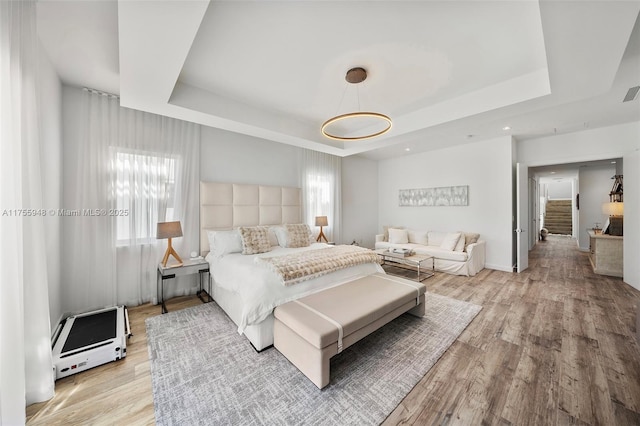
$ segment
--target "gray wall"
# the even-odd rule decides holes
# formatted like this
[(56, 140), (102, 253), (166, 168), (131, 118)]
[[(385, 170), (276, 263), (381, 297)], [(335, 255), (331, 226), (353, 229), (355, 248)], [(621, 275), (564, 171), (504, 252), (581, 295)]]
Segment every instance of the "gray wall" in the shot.
[(580, 199), (579, 218), (579, 228), (577, 233), (579, 246), (581, 250), (589, 250), (589, 241), (587, 230), (592, 229), (597, 221), (602, 228), (607, 217), (602, 212), (602, 204), (609, 201), (609, 193), (612, 187), (613, 182), (611, 178), (615, 173), (615, 165), (611, 164), (612, 165), (584, 167), (580, 169), (579, 174)]
[(203, 126), (201, 130), (200, 165), (200, 179), (204, 181), (240, 183), (298, 187), (300, 183), (299, 157), (301, 148), (234, 133), (223, 130)]
[(342, 159), (342, 208), (343, 212), (342, 225), (343, 243), (351, 244), (354, 240), (363, 247), (374, 248), (375, 242), (375, 235), (378, 231), (378, 162), (358, 157), (347, 157)]

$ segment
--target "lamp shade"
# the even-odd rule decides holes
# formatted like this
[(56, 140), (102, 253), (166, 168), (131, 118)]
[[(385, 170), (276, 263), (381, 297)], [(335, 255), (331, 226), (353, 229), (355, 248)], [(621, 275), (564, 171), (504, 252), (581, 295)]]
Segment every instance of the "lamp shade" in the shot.
[(156, 239), (163, 239), (179, 237), (183, 235), (181, 227), (180, 221), (174, 221), (172, 222), (159, 222), (157, 225), (157, 234)]
[(328, 226), (328, 221), (327, 216), (317, 216), (315, 219), (315, 225), (318, 226)]
[(624, 203), (622, 202), (611, 202), (607, 203), (602, 204), (602, 210), (603, 214), (610, 216), (623, 216), (624, 210)]

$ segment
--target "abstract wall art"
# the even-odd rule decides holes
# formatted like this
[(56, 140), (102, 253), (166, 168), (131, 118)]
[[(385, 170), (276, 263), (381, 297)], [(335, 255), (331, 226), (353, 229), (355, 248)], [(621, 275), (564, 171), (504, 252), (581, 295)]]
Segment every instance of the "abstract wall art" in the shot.
[(412, 189), (403, 189), (399, 190), (399, 206), (403, 207), (408, 206), (412, 207), (431, 206), (468, 206), (468, 185), (456, 186), (430, 188)]

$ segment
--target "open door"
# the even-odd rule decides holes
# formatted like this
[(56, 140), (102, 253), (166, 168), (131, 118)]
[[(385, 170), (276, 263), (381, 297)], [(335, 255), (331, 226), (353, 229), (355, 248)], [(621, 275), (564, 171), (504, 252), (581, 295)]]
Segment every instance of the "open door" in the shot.
[(541, 229), (539, 215), (540, 208), (539, 193), (539, 182), (534, 178), (530, 176), (529, 179), (529, 220), (530, 226), (528, 234), (529, 234), (529, 252), (534, 248), (538, 241)]
[(528, 257), (529, 245), (527, 229), (529, 222), (529, 190), (528, 167), (517, 162), (516, 167), (516, 229), (514, 230), (516, 242), (516, 271), (520, 273), (528, 268)]

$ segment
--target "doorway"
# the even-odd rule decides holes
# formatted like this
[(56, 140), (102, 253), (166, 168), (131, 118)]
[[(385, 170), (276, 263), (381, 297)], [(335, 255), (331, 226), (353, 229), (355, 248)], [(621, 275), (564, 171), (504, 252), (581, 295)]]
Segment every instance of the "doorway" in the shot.
[[(589, 251), (589, 239), (587, 231), (603, 224), (607, 217), (602, 213), (602, 204), (608, 201), (608, 196), (612, 183), (611, 178), (617, 174), (622, 174), (622, 158), (532, 167), (516, 173), (516, 197), (514, 209), (516, 213), (516, 228), (514, 234), (514, 271), (520, 272), (528, 266), (528, 251), (532, 250), (541, 237), (541, 229), (548, 225), (552, 226), (550, 234), (567, 236), (574, 239), (580, 250)], [(558, 220), (550, 213), (558, 207), (547, 208), (549, 204), (562, 204), (562, 219)], [(522, 234), (527, 228), (529, 234), (525, 240)], [(523, 241), (529, 241), (526, 250)], [(528, 207), (521, 205), (526, 200)], [(521, 199), (520, 194), (524, 194), (525, 200)], [(522, 184), (528, 181), (528, 185)]]

